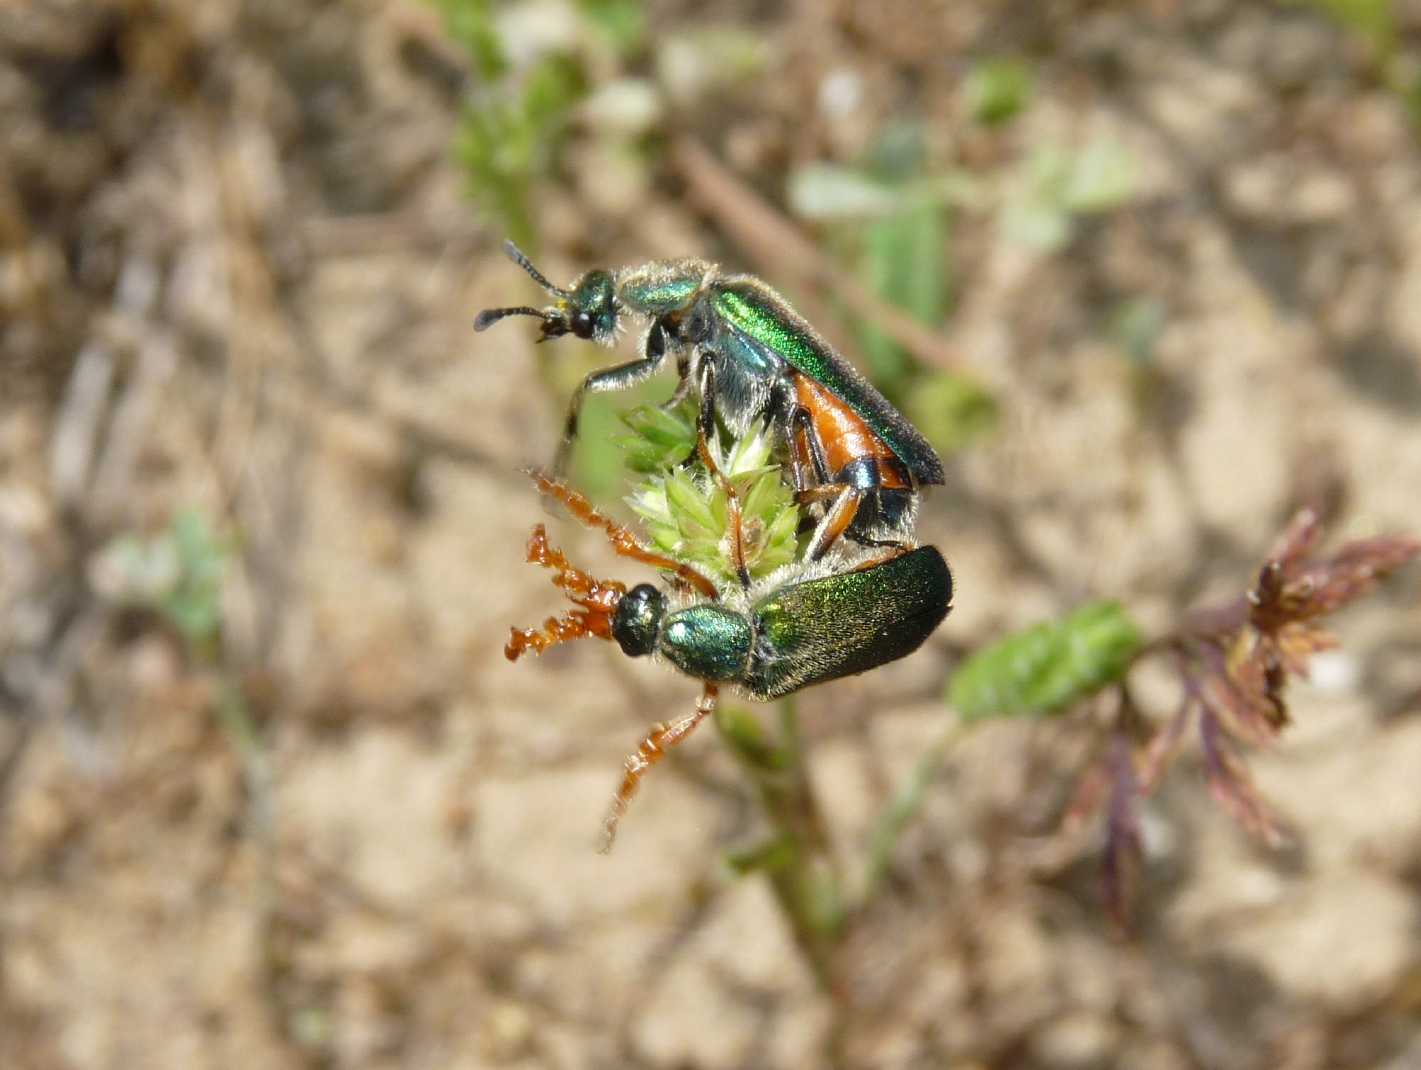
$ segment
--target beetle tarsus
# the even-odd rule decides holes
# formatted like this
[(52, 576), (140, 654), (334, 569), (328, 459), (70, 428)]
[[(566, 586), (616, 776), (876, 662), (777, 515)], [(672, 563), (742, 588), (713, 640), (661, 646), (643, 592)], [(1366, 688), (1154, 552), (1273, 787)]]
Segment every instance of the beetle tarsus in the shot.
[(624, 772), (604, 820), (599, 853), (609, 853), (615, 840), (617, 828), (639, 786), (641, 780), (650, 767), (660, 761), (669, 749), (682, 741), (708, 716), (715, 711), (718, 700), (718, 686), (706, 682), (695, 712), (669, 726), (662, 722), (655, 724), (625, 761)]

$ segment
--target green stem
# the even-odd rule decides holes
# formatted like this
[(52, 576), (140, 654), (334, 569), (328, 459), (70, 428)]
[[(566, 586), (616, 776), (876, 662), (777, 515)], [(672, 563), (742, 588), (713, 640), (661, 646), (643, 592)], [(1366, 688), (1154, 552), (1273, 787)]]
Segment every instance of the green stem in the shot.
[(856, 905), (861, 907), (870, 901), (879, 888), (890, 867), (894, 851), (902, 832), (920, 811), (928, 787), (939, 772), (947, 755), (963, 732), (963, 725), (959, 720), (921, 757), (906, 780), (878, 818), (870, 841), (869, 860), (862, 889)]
[(767, 747), (759, 724), (742, 711), (730, 711), (715, 719), (723, 737), (755, 784), (771, 830), (769, 849), (741, 856), (748, 859), (761, 858), (773, 892), (797, 942), (823, 991), (830, 992), (833, 954), (841, 932), (844, 914), (840, 877), (834, 862), (822, 816), (810, 784), (804, 762), (797, 715), (792, 699), (779, 702), (779, 745)]

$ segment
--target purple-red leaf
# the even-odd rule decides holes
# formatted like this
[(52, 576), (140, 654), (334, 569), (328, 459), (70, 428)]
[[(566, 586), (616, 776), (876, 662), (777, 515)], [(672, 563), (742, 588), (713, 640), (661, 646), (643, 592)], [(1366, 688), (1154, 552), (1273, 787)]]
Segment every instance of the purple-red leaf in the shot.
[(1217, 718), (1209, 710), (1201, 716), (1200, 733), (1207, 778), (1212, 795), (1248, 832), (1275, 847), (1285, 842), (1287, 837), (1280, 822), (1259, 794), (1245, 765), (1224, 734)]
[(1136, 776), (1131, 744), (1126, 735), (1118, 734), (1112, 740), (1109, 761), (1111, 791), (1107, 815), (1106, 841), (1102, 875), (1102, 886), (1106, 909), (1120, 930), (1128, 930), (1132, 908), (1136, 898), (1143, 861), (1143, 844), (1139, 818), (1140, 786)]

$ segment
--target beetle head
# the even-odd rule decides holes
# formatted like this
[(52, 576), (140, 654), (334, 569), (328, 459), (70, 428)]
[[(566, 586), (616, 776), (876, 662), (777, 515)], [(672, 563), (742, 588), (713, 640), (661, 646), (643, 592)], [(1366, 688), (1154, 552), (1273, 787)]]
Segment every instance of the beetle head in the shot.
[(610, 343), (616, 333), (617, 317), (614, 280), (609, 272), (599, 269), (588, 272), (570, 289), (554, 286), (512, 242), (508, 240), (504, 247), (505, 253), (550, 294), (558, 300), (542, 310), (527, 305), (487, 309), (479, 313), (474, 322), (475, 331), (482, 331), (503, 318), (513, 315), (531, 316), (542, 320), (539, 342), (568, 334), (605, 344)]

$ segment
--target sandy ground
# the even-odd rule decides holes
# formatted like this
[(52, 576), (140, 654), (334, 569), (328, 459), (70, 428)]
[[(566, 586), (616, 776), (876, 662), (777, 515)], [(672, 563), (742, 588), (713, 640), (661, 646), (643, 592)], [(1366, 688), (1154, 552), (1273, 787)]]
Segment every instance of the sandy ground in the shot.
[[(891, 881), (842, 949), (847, 987), (837, 1004), (819, 993), (762, 879), (729, 877), (722, 856), (759, 828), (750, 792), (710, 731), (649, 779), (610, 858), (592, 846), (621, 757), (650, 722), (691, 708), (695, 684), (590, 642), (511, 667), (500, 652), (506, 629), (556, 610), (557, 593), (521, 557), (529, 525), (546, 517), (517, 469), (550, 456), (560, 416), (525, 330), (473, 335), (474, 309), (533, 297), (467, 199), (451, 156), (463, 60), (419, 3), (108, 3), (4, 12), (0, 433), (0, 1067), (814, 1067), (832, 1037), (850, 1067), (1404, 1068), (1421, 1066), (1421, 578), (1414, 568), (1336, 623), (1346, 645), (1294, 694), (1295, 726), (1251, 768), (1299, 839), (1281, 851), (1255, 845), (1214, 805), (1188, 752), (1149, 807), (1139, 932), (1121, 942), (1099, 906), (1097, 843), (1060, 837), (1056, 820), (1079, 767), (1083, 721), (987, 724), (959, 740), (897, 851)], [(988, 210), (961, 219), (958, 303), (945, 342), (1002, 401), (1003, 427), (959, 457), (922, 512), (921, 537), (944, 548), (959, 580), (955, 613), (919, 656), (802, 696), (810, 768), (843, 859), (857, 865), (874, 815), (921, 753), (950, 727), (942, 686), (960, 652), (1093, 597), (1119, 597), (1152, 629), (1205, 598), (1240, 591), (1295, 505), (1331, 503), (1336, 538), (1421, 528), (1421, 154), (1403, 108), (1346, 34), (1303, 9), (1205, 3), (1019, 6), (998, 18), (890, 1), (878, 17), (736, 5), (703, 15), (753, 27), (787, 55), (786, 77), (749, 87), (735, 109), (692, 112), (684, 126), (768, 192), (787, 162), (852, 153), (877, 116), (911, 102), (949, 145), (962, 64), (941, 58), (1023, 48), (1043, 54), (1034, 104), (1001, 141), (962, 149), (1008, 159), (1039, 140), (1109, 136), (1139, 161), (1135, 195), (1052, 255), (1003, 241)], [(104, 599), (103, 549), (118, 532), (156, 532), (181, 508), (198, 508), (237, 541), (224, 593), (224, 664), (247, 698), (262, 741), (245, 751), (210, 713), (221, 684), (158, 621)], [(692, 253), (757, 268), (667, 177), (651, 178), (647, 203), (624, 203), (586, 174), (542, 192), (546, 272), (561, 280), (592, 264)], [(1167, 308), (1148, 396), (1100, 324), (1113, 300), (1144, 293)], [(866, 115), (832, 130), (814, 109), (823, 78), (846, 68), (863, 79)], [(594, 567), (621, 574), (599, 539), (557, 523), (558, 538)], [(651, 6), (653, 35), (691, 17), (671, 4)]]

